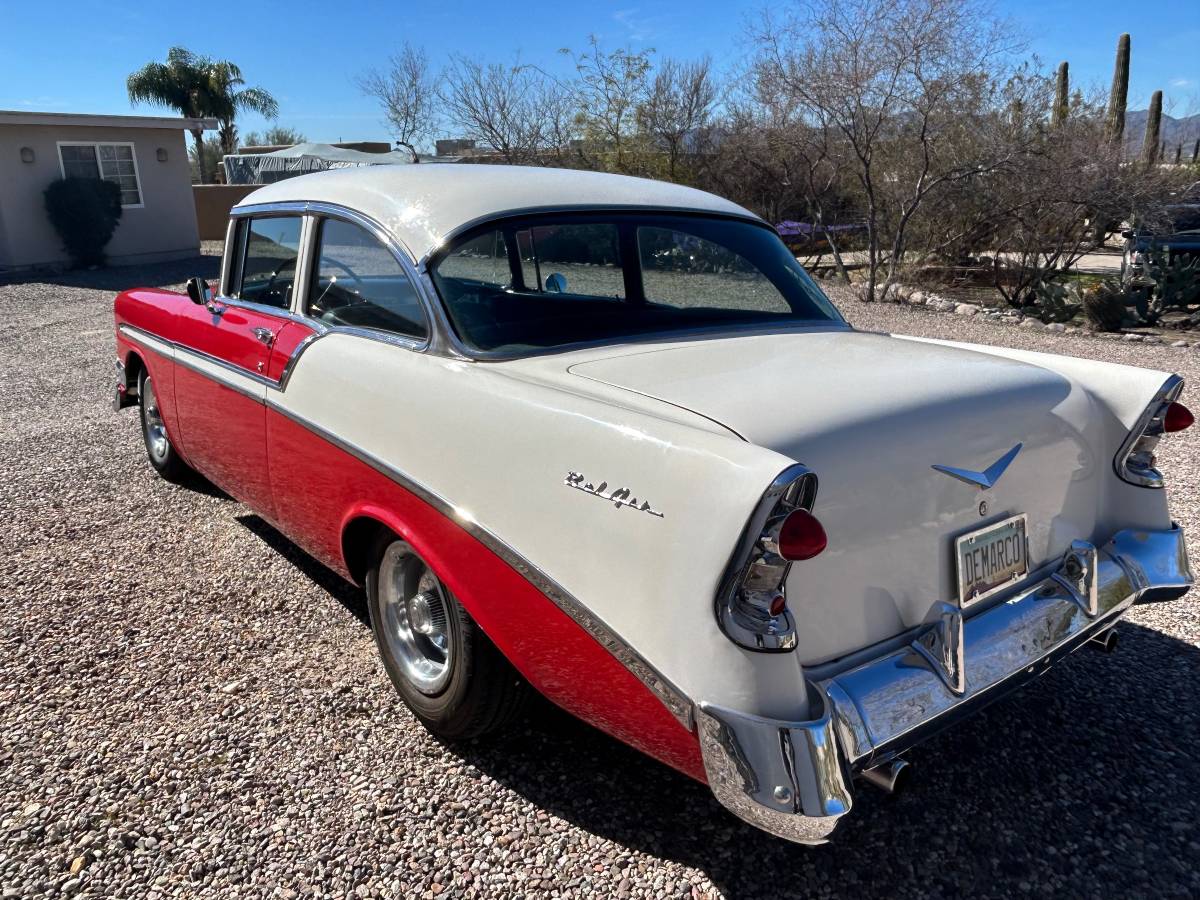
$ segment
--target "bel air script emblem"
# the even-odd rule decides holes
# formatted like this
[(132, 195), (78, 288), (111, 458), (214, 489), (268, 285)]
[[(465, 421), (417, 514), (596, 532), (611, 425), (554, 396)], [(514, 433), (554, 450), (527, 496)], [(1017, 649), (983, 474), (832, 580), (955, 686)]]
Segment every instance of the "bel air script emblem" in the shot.
[(629, 507), (649, 514), (656, 517), (663, 518), (664, 514), (652, 508), (648, 502), (644, 501), (639, 502), (638, 498), (632, 495), (631, 489), (625, 487), (609, 490), (607, 482), (602, 480), (597, 486), (588, 481), (583, 474), (572, 471), (567, 474), (564, 482), (566, 486), (576, 489), (613, 503), (616, 508)]

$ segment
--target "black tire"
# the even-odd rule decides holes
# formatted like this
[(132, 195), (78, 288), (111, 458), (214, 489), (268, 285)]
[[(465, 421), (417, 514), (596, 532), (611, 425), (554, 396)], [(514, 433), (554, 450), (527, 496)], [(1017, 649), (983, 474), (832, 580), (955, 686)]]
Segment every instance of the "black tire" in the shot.
[[(193, 471), (183, 461), (171, 443), (157, 409), (157, 402), (153, 389), (153, 382), (144, 368), (139, 375), (138, 382), (139, 414), (143, 439), (150, 464), (162, 478), (173, 483), (178, 483), (188, 478)], [(147, 410), (147, 399), (149, 395), (151, 408)]]
[[(410, 545), (389, 533), (377, 540), (366, 582), (369, 615), (375, 641), (388, 676), (405, 703), (432, 734), (445, 740), (466, 740), (502, 731), (523, 713), (531, 690), (527, 684)], [(387, 629), (397, 627), (395, 607), (403, 589), (381, 589), (381, 569), (391, 552), (391, 559), (399, 555), (424, 568), (420, 584), (435, 582), (446, 623), (437, 635), (445, 638), (447, 649), (445, 670), (436, 680), (445, 683), (419, 683), (411, 677), (403, 659), (403, 640), (389, 639)], [(388, 561), (388, 577), (397, 578), (395, 564)], [(409, 629), (409, 643), (416, 629)]]

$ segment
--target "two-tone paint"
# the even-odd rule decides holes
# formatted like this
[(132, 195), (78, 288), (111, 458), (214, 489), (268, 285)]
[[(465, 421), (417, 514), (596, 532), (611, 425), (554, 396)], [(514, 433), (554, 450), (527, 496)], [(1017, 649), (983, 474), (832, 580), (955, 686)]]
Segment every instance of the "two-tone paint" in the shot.
[[(169, 435), (183, 458), (323, 562), (361, 583), (373, 529), (387, 528), (416, 547), (510, 661), (545, 695), (587, 721), (713, 787), (721, 801), (748, 820), (793, 840), (821, 841), (850, 806), (849, 781), (857, 767), (880, 762), (970, 700), (971, 644), (1023, 670), (1092, 636), (1147, 590), (1185, 590), (1192, 576), (1162, 493), (1119, 480), (1111, 460), (1168, 378), (1166, 373), (1030, 353), (856, 332), (841, 323), (617, 342), (513, 359), (471, 353), (455, 338), (426, 271), (429, 258), (455, 233), (482, 221), (535, 207), (653, 209), (754, 218), (749, 212), (697, 191), (610, 176), (483, 167), (421, 167), (292, 179), (251, 194), (233, 216), (290, 214), (304, 217), (295, 294), (287, 311), (259, 307), (228, 297), (228, 273), (207, 305), (167, 291), (128, 291), (116, 301), (118, 355), (129, 386), (142, 366), (152, 373)], [(729, 640), (714, 609), (749, 522), (775, 478), (801, 464), (820, 480), (815, 510), (830, 537), (825, 554), (791, 566), (786, 591), (798, 638), (791, 652), (755, 653)], [(413, 281), (429, 318), (431, 337), (421, 342), (327, 324), (304, 315), (316, 221), (326, 215), (363, 224), (391, 249)], [(1113, 586), (1103, 614), (1056, 631), (1032, 613), (1021, 624), (1062, 639), (998, 644), (989, 627), (1017, 608), (1046, 610), (1035, 592), (1079, 542), (1105, 549), (1120, 535), (1159, 535), (1094, 552)], [(955, 536), (1018, 513), (1028, 515), (1030, 575), (1020, 584), (963, 612), (953, 609)], [(931, 679), (898, 700), (899, 735), (872, 746), (869, 723), (852, 733), (851, 707), (887, 698), (890, 656), (912, 647)], [(982, 468), (1019, 442), (1023, 448), (994, 486), (982, 491), (933, 467)], [(613, 501), (602, 482), (648, 501), (655, 515)], [(860, 699), (844, 687), (866, 666)], [(990, 671), (989, 695), (1013, 673)], [(583, 473), (594, 489), (580, 489), (571, 473)]]

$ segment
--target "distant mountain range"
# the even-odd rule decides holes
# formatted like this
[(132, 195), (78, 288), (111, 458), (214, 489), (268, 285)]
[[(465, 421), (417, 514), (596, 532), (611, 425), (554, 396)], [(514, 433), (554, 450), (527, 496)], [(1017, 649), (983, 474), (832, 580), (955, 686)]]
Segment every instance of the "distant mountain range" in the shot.
[[(1161, 139), (1166, 141), (1168, 159), (1173, 159), (1176, 147), (1182, 144), (1184, 160), (1190, 160), (1195, 141), (1200, 138), (1200, 113), (1183, 118), (1177, 118), (1164, 114), (1161, 123)], [(1136, 153), (1142, 146), (1148, 114), (1147, 110), (1127, 111), (1125, 129), (1125, 143)]]

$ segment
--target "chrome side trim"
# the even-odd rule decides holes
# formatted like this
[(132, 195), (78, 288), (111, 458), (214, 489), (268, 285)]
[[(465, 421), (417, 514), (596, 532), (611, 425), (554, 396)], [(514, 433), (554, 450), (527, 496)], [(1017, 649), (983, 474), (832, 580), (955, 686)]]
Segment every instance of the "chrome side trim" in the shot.
[(1134, 471), (1128, 467), (1129, 459), (1144, 436), (1152, 439), (1151, 451), (1162, 431), (1160, 422), (1156, 431), (1150, 427), (1163, 415), (1166, 404), (1178, 398), (1184, 388), (1184, 380), (1179, 376), (1173, 374), (1166, 380), (1132, 428), (1113, 461), (1114, 472), (1122, 481), (1137, 486), (1160, 490), (1164, 485), (1163, 475), (1152, 466)]
[(549, 600), (586, 631), (653, 693), (682, 725), (690, 731), (693, 727), (693, 706), (689, 698), (604, 622), (584, 606), (580, 601), (543, 571), (501, 539), (472, 519), (462, 516), (458, 508), (444, 497), (362, 448), (336, 435), (309, 419), (284, 407), (272, 397), (267, 398), (268, 407), (361, 461), (453, 520), (542, 592)]
[(259, 403), (265, 402), (265, 389), (277, 386), (270, 379), (244, 370), (224, 360), (187, 346), (157, 338), (135, 327), (123, 323), (120, 327), (120, 332), (139, 345), (172, 359), (178, 364), (207, 377)]
[[(890, 761), (919, 741), (1040, 675), (1059, 659), (1112, 629), (1116, 620), (1138, 599), (1156, 593), (1181, 595), (1194, 581), (1181, 528), (1162, 531), (1127, 530), (1115, 534), (1096, 554), (1095, 578), (1098, 614), (1090, 616), (1076, 595), (1079, 578), (1066, 572), (1075, 583), (1067, 586), (1050, 574), (1019, 595), (963, 621), (964, 691), (955, 693), (910, 646), (893, 650), (807, 686), (815, 719), (803, 722), (777, 721), (699, 702), (697, 722), (708, 782), (718, 800), (741, 818), (771, 833), (801, 843), (822, 843), (852, 805), (851, 776)], [(1063, 569), (1074, 571), (1067, 561), (1084, 550), (1076, 545), (1065, 555)]]

